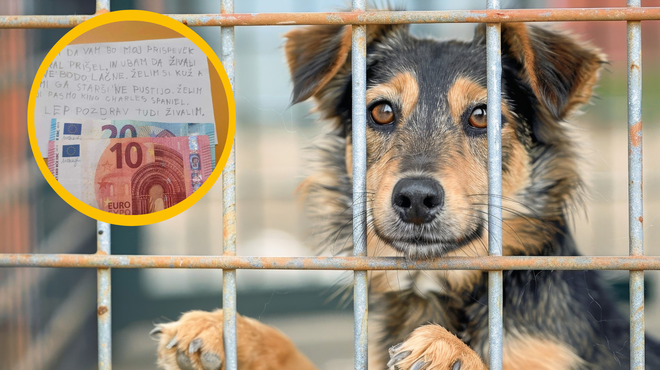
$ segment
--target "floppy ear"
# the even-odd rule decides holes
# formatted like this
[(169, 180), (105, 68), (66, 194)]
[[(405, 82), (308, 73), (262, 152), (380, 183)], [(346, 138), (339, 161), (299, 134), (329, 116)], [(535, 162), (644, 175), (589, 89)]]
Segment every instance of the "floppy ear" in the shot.
[[(503, 59), (508, 56), (519, 65), (519, 76), (531, 89), (545, 111), (555, 121), (563, 120), (580, 105), (587, 103), (592, 93), (592, 89), (598, 78), (600, 68), (606, 61), (604, 56), (595, 48), (579, 42), (574, 38), (563, 33), (555, 32), (535, 26), (527, 26), (521, 23), (503, 23), (501, 37)], [(474, 38), (485, 44), (485, 25), (480, 25)]]
[(346, 62), (351, 48), (351, 26), (310, 26), (292, 30), (286, 34), (285, 51), (294, 86), (293, 90), (292, 105), (301, 102), (317, 94), (337, 73)]
[[(321, 100), (320, 106), (333, 105), (339, 97), (350, 80), (350, 57), (352, 38), (352, 26), (332, 25), (334, 26), (309, 26), (294, 29), (286, 34), (285, 52), (294, 85), (293, 90), (292, 104), (299, 103), (311, 97), (315, 97)], [(407, 25), (368, 25), (367, 30), (367, 45), (369, 49), (375, 43), (384, 41), (394, 30), (407, 30)]]

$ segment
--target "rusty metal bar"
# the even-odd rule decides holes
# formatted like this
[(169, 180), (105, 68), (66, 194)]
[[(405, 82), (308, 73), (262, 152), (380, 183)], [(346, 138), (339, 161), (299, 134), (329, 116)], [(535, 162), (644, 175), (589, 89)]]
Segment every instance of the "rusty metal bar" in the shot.
[[(367, 256), (366, 196), (367, 192), (366, 176), (367, 160), (366, 121), (366, 64), (367, 52), (366, 25), (353, 25), (352, 30), (352, 48), (351, 52), (352, 80), (352, 158), (353, 202), (352, 207), (354, 256)], [(368, 362), (368, 280), (366, 271), (354, 271), (354, 370), (366, 370)], [(366, 0), (353, 0), (351, 9), (356, 13), (366, 11)]]
[[(615, 8), (580, 8), (558, 9), (507, 9), (440, 11), (381, 11), (371, 12), (265, 13), (239, 14), (173, 14), (169, 16), (191, 27), (202, 26), (223, 26), (227, 27), (240, 26), (310, 25), (337, 24), (396, 24), (419, 23), (485, 23), (530, 22), (583, 21), (639, 21), (660, 19), (660, 7), (630, 8), (617, 7)], [(92, 15), (73, 15), (55, 16), (34, 15), (30, 16), (0, 16), (0, 28), (71, 28), (94, 16)]]
[[(111, 272), (110, 268), (97, 268), (97, 315), (98, 337), (98, 370), (112, 370), (112, 330), (111, 299)], [(102, 255), (111, 255), (111, 241), (110, 224), (97, 221), (97, 254)], [(110, 11), (110, 0), (96, 0), (96, 14), (102, 14)]]
[(579, 256), (495, 256), (473, 257), (447, 257), (432, 261), (409, 261), (402, 257), (263, 257), (241, 256), (165, 256), (74, 254), (0, 254), (0, 267), (51, 267), (74, 268), (140, 268), (201, 269), (254, 269), (305, 270), (480, 270), (488, 271), (495, 270), (660, 270), (660, 256), (609, 256), (605, 257)]
[(96, 14), (100, 14), (105, 13), (110, 11), (110, 0), (96, 0)]
[[(223, 333), (225, 356), (225, 370), (237, 370), (238, 366), (237, 355), (237, 337), (236, 282), (236, 269), (226, 267), (223, 271)], [(229, 157), (222, 174), (223, 188), (223, 256), (236, 256), (236, 174), (235, 139)], [(232, 88), (232, 92), (235, 92), (235, 75), (234, 71), (235, 63), (235, 31), (233, 27), (223, 26), (220, 31), (222, 52), (221, 61), (230, 81)], [(221, 0), (221, 13), (226, 16), (230, 16), (234, 11), (234, 0)]]
[[(629, 130), (628, 141), (628, 171), (629, 225), (629, 255), (634, 256), (643, 256), (643, 167), (642, 144), (642, 64), (641, 21), (628, 21), (627, 26), (627, 62), (628, 121)], [(644, 302), (644, 271), (639, 270), (630, 272), (630, 370), (643, 370), (645, 366), (645, 337)], [(641, 9), (641, 0), (628, 0), (627, 5), (632, 9)]]
[[(98, 366), (99, 370), (112, 370), (112, 352), (111, 313), (111, 273), (110, 266), (98, 266), (97, 275), (97, 304), (98, 326)], [(97, 256), (108, 257), (111, 253), (111, 245), (110, 224), (97, 221)]]

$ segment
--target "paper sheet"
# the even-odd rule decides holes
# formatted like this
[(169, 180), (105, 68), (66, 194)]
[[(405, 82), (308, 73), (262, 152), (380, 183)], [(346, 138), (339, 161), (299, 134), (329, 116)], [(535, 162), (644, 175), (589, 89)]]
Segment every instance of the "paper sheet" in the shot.
[(56, 57), (42, 80), (36, 102), (35, 120), (37, 140), (42, 154), (48, 153), (48, 143), (52, 118), (102, 119), (117, 120), (123, 119), (177, 123), (203, 123), (214, 122), (214, 117), (207, 57), (193, 42), (185, 38), (69, 45)]

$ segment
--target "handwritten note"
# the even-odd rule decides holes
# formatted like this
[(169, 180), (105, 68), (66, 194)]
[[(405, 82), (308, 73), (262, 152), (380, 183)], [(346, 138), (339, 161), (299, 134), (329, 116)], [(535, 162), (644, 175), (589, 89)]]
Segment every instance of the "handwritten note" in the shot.
[(35, 117), (37, 140), (42, 153), (47, 153), (51, 119), (56, 118), (101, 119), (114, 120), (127, 119), (144, 121), (202, 123), (214, 122), (214, 118), (207, 57), (194, 43), (185, 38), (71, 45), (64, 48), (49, 67), (42, 81), (37, 95)]

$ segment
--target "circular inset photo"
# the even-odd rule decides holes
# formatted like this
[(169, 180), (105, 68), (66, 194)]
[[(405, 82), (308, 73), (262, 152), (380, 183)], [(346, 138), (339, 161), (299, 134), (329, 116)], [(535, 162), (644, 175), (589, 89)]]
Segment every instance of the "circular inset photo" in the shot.
[(28, 129), (31, 146), (40, 169), (51, 186), (64, 200), (79, 211), (97, 220), (122, 225), (143, 225), (158, 222), (179, 214), (200, 199), (218, 179), (230, 153), (235, 131), (235, 107), (230, 81), (218, 58), (207, 43), (188, 27), (166, 16), (144, 11), (131, 10), (102, 14), (85, 22), (68, 32), (48, 54), (37, 72), (30, 94), (28, 110)]

